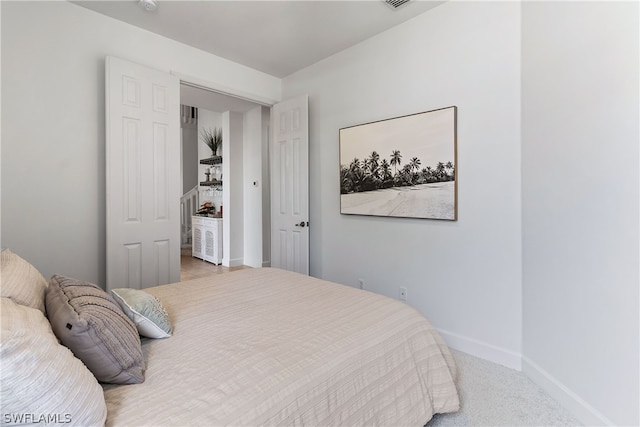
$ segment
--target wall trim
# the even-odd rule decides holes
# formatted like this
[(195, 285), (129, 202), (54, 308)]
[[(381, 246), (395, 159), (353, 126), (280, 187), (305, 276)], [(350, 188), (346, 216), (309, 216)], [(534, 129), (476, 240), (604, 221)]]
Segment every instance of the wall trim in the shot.
[(243, 266), (244, 264), (244, 259), (242, 258), (228, 259), (224, 259), (223, 257), (222, 264), (223, 266), (230, 267), (234, 267)]
[(522, 372), (585, 425), (590, 426), (611, 426), (615, 424), (560, 381), (530, 359), (518, 353), (472, 338), (438, 328), (436, 328), (451, 348)]
[(436, 328), (450, 347), (463, 352), (504, 366), (513, 369), (520, 371), (522, 370), (522, 355), (507, 349), (493, 345), (483, 341), (468, 337), (438, 328)]
[(611, 426), (615, 424), (594, 408), (560, 381), (530, 359), (522, 356), (522, 371), (533, 381), (547, 393), (569, 411), (586, 426)]
[(200, 78), (184, 74), (171, 69), (170, 74), (178, 77), (181, 83), (197, 88), (230, 96), (256, 103), (268, 107), (270, 107), (279, 101), (248, 92), (210, 81), (207, 81)]

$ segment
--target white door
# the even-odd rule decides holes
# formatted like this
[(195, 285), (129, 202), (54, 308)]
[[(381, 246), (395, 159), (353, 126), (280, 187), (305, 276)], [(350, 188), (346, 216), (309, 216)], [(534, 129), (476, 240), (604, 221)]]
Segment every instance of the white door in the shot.
[(308, 190), (308, 95), (284, 101), (273, 106), (271, 113), (271, 122), (272, 136), (270, 140), (271, 201), (271, 266), (309, 275), (309, 213)]
[(180, 168), (179, 81), (177, 77), (114, 57), (106, 57), (106, 192), (107, 290), (118, 287), (141, 288), (180, 281)]

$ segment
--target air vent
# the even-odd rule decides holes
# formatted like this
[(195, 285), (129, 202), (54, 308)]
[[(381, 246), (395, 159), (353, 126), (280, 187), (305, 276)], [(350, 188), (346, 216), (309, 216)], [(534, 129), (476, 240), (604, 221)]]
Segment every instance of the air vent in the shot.
[(409, 2), (411, 0), (384, 0), (388, 5), (394, 9), (396, 9)]

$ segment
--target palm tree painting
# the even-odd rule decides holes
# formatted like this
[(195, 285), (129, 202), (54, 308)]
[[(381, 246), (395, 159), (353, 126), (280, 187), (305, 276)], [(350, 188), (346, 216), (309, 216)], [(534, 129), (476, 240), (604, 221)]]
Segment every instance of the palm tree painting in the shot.
[(457, 106), (434, 110), (340, 129), (340, 178), (341, 214), (347, 214), (415, 218), (457, 220), (457, 129)]

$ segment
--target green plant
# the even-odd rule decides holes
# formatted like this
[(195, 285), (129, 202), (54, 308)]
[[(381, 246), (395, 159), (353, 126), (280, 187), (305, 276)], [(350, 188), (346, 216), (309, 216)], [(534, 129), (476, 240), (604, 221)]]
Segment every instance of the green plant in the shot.
[(201, 135), (202, 140), (211, 150), (213, 155), (217, 155), (218, 150), (222, 143), (222, 128), (213, 127), (213, 130), (209, 129), (204, 129)]

